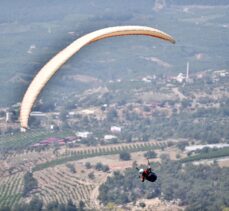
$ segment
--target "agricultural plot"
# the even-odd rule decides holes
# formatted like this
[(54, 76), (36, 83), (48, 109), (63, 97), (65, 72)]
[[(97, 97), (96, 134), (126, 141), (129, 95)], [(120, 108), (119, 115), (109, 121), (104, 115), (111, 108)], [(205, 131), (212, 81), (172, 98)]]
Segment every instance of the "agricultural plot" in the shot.
[(63, 164), (70, 161), (80, 160), (81, 159), (99, 156), (109, 155), (118, 154), (122, 152), (127, 152), (129, 153), (141, 151), (145, 151), (154, 150), (162, 147), (166, 147), (167, 146), (167, 142), (158, 143), (152, 142), (142, 143), (138, 142), (140, 143), (123, 144), (119, 144), (110, 146), (92, 147), (84, 149), (74, 150), (70, 150), (65, 153), (66, 154), (61, 157), (63, 158), (56, 159), (49, 162), (44, 163), (36, 165), (33, 169), (33, 171), (37, 171)]
[(0, 165), (0, 176), (5, 176), (12, 173), (29, 171), (36, 165), (42, 163), (44, 163), (56, 158), (56, 155), (54, 154), (52, 149), (48, 149), (50, 150), (40, 151), (42, 152), (29, 151), (22, 153), (14, 153), (9, 155), (3, 160), (1, 160)]
[(0, 150), (3, 151), (15, 151), (22, 150), (27, 148), (31, 145), (40, 141), (44, 139), (52, 136), (59, 137), (64, 137), (68, 136), (73, 135), (73, 133), (69, 131), (54, 132), (50, 132), (43, 130), (39, 130), (37, 131), (31, 131), (24, 133), (18, 133), (13, 135), (9, 135), (0, 137)]
[(0, 207), (7, 206), (12, 207), (18, 203), (20, 202), (22, 190), (23, 190), (23, 173), (19, 173), (3, 178), (1, 178), (0, 183)]
[(34, 173), (34, 178), (36, 178), (38, 182), (38, 189), (35, 195), (42, 199), (44, 202), (46, 204), (53, 201), (57, 201), (61, 203), (67, 203), (67, 201), (71, 199), (74, 203), (78, 203), (81, 199), (85, 203), (88, 208), (92, 202), (90, 200), (90, 196), (92, 191), (95, 187), (95, 185), (91, 183), (80, 180), (77, 176), (77, 174), (71, 173), (67, 171), (63, 168), (53, 168), (51, 169), (47, 169), (40, 171)]
[[(37, 196), (43, 200), (45, 204), (53, 201), (57, 201), (61, 203), (66, 203), (70, 199), (77, 204), (80, 200), (84, 201), (87, 207), (92, 207), (94, 202), (91, 197), (90, 197), (95, 189), (97, 182), (93, 181), (93, 183), (85, 181), (88, 177), (88, 173), (82, 173), (83, 169), (80, 172), (77, 168), (77, 173), (71, 173), (66, 166), (60, 165), (70, 161), (81, 160), (79, 159), (108, 155), (114, 155), (124, 151), (131, 153), (131, 152), (146, 151), (167, 146), (167, 142), (156, 143), (157, 142), (139, 142), (137, 143), (108, 145), (97, 147), (76, 148), (65, 150), (64, 153), (60, 153), (58, 160), (51, 150), (39, 152), (41, 153), (35, 152), (13, 153), (4, 161), (7, 165), (7, 169), (4, 168), (2, 170), (6, 170), (9, 168), (13, 168), (15, 173), (6, 177), (1, 177), (0, 184), (0, 207), (7, 206), (12, 207), (23, 201), (21, 194), (23, 190), (23, 180), (24, 172), (30, 170), (35, 165), (33, 176), (38, 180), (38, 188), (31, 193), (31, 196)], [(53, 167), (55, 168), (48, 168)]]
[(202, 152), (198, 154), (185, 158), (182, 160), (180, 161), (185, 162), (189, 162), (198, 161), (206, 159), (214, 159), (218, 158), (227, 157), (229, 156), (229, 147), (225, 147), (227, 148), (217, 149), (209, 150), (209, 152), (207, 153)]

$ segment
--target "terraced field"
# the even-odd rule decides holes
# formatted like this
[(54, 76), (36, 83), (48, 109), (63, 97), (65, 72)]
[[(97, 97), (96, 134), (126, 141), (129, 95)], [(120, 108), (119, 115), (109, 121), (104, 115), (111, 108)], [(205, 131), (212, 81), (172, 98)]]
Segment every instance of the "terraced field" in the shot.
[(91, 183), (80, 180), (77, 176), (77, 175), (64, 170), (63, 168), (49, 168), (51, 169), (47, 169), (40, 171), (34, 173), (34, 179), (35, 177), (38, 181), (38, 189), (36, 195), (43, 200), (45, 204), (52, 201), (57, 201), (62, 203), (66, 203), (70, 198), (75, 204), (75, 202), (79, 202), (81, 199), (85, 203), (88, 208), (92, 202), (90, 200), (90, 196), (92, 191), (95, 187), (95, 185)]
[(21, 197), (21, 193), (23, 189), (23, 173), (18, 173), (7, 177), (1, 178), (0, 183), (0, 207), (7, 206), (12, 207), (20, 201)]
[(0, 160), (0, 177), (2, 177), (12, 174), (10, 173), (14, 173), (30, 171), (34, 166), (35, 165), (47, 162), (52, 160), (56, 158), (55, 154), (54, 154), (52, 149), (49, 149), (44, 151), (38, 152), (34, 152), (36, 151), (30, 152), (32, 151), (21, 153), (14, 153), (10, 155), (8, 155), (6, 159), (2, 160)]
[[(89, 172), (84, 169), (86, 167), (77, 168), (77, 173), (73, 173), (64, 165), (68, 162), (73, 161), (74, 164), (81, 165), (80, 162), (74, 162), (81, 159), (109, 155), (116, 155), (123, 151), (131, 153), (134, 152), (151, 150), (167, 146), (167, 142), (155, 143), (157, 142), (151, 142), (143, 143), (143, 142), (124, 144), (109, 145), (94, 147), (87, 147), (67, 149), (60, 150), (60, 156), (56, 157), (51, 150), (43, 151), (39, 153), (37, 152), (32, 152), (14, 153), (7, 157), (2, 163), (3, 164), (0, 169), (3, 172), (0, 180), (0, 207), (7, 206), (11, 207), (25, 200), (22, 198), (21, 194), (23, 190), (23, 177), (26, 171), (30, 170), (35, 166), (33, 174), (34, 178), (36, 178), (38, 182), (38, 188), (31, 193), (31, 196), (37, 196), (43, 200), (45, 204), (53, 201), (57, 201), (61, 203), (66, 203), (70, 198), (75, 204), (82, 200), (87, 207), (95, 207), (95, 201), (92, 195), (96, 195), (94, 191), (101, 181), (97, 178), (98, 181), (93, 181), (87, 180)], [(10, 175), (10, 169), (13, 168), (14, 175)], [(3, 175), (9, 175), (7, 177)], [(103, 174), (101, 177), (105, 177)]]
[(100, 156), (118, 154), (122, 152), (129, 152), (129, 153), (141, 151), (155, 150), (156, 149), (167, 146), (167, 142), (156, 143), (154, 142), (149, 142), (145, 143), (139, 142), (137, 143), (123, 144), (111, 145), (96, 147), (88, 147), (80, 149), (74, 149), (66, 151), (62, 158), (55, 159), (48, 162), (39, 164), (34, 167), (32, 171), (38, 171), (51, 167), (57, 166), (66, 163), (66, 162), (78, 160), (86, 158)]

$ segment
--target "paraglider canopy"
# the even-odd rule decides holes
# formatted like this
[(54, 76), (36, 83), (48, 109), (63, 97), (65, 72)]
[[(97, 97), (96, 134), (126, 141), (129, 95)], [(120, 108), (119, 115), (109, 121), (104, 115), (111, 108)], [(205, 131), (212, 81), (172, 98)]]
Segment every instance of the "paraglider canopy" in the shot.
[(20, 118), (21, 128), (28, 129), (28, 121), (31, 110), (34, 103), (41, 91), (45, 86), (46, 84), (53, 76), (65, 62), (69, 59), (83, 47), (86, 45), (102, 39), (116, 36), (135, 35), (143, 35), (157, 38), (174, 43), (176, 42), (171, 36), (157, 29), (149, 27), (141, 26), (117, 26), (115, 27), (111, 27), (98, 30), (85, 35), (76, 40), (64, 49), (61, 51), (48, 62), (45, 64), (32, 81), (27, 90), (24, 96), (21, 104), (20, 113)]

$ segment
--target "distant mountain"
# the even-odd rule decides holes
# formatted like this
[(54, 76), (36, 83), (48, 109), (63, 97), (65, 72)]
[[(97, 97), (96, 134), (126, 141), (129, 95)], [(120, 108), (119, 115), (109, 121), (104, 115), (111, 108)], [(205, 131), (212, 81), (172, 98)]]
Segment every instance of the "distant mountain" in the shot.
[[(209, 69), (228, 69), (228, 46), (224, 44), (229, 42), (228, 8), (223, 5), (229, 5), (229, 0), (119, 0), (57, 0), (49, 1), (45, 0), (35, 1), (24, 0), (16, 1), (1, 0), (0, 13), (0, 23), (1, 27), (0, 34), (0, 88), (1, 92), (0, 107), (21, 101), (23, 95), (28, 85), (37, 72), (50, 58), (77, 38), (94, 30), (106, 27), (120, 25), (144, 25), (158, 28), (174, 36), (178, 43), (174, 45), (144, 37), (128, 37), (109, 39), (96, 43), (85, 48), (67, 63), (70, 68), (64, 67), (65, 71), (61, 71), (51, 81), (41, 96), (52, 95), (58, 89), (64, 89), (66, 94), (87, 89), (90, 83), (79, 82), (79, 78), (75, 78), (67, 83), (61, 79), (70, 77), (74, 75), (82, 75), (104, 81), (133, 78), (141, 78), (152, 74), (175, 75), (185, 70), (187, 60), (191, 65), (191, 71), (196, 72)], [(185, 8), (193, 5), (203, 5), (204, 7)], [(198, 59), (197, 55), (202, 55), (202, 60)]]
[[(149, 0), (132, 0), (133, 1), (125, 0), (102, 0), (98, 1), (94, 0), (81, 0), (81, 1), (69, 0), (61, 1), (63, 0), (49, 1), (44, 0), (36, 1), (21, 0), (19, 1), (7, 1), (3, 0), (5, 1), (1, 1), (0, 14), (0, 23), (3, 23), (17, 20), (18, 21), (27, 22), (32, 20), (35, 21), (52, 21), (61, 20), (66, 13), (73, 14), (85, 14), (90, 13), (94, 15), (99, 15), (103, 12), (110, 14), (114, 14), (118, 13), (122, 16), (125, 14), (133, 13), (139, 10), (145, 11), (146, 14), (152, 12), (152, 7), (156, 4), (160, 4), (168, 6), (179, 5), (207, 5), (212, 6), (229, 5), (229, 0), (153, 0), (155, 1)], [(48, 17), (48, 13), (53, 14)]]

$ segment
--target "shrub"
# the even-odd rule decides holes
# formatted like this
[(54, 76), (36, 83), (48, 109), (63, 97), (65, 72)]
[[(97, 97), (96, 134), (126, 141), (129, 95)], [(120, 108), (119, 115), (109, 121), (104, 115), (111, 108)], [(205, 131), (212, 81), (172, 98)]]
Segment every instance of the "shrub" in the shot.
[(149, 158), (156, 158), (157, 156), (157, 154), (152, 150), (150, 151), (146, 151), (148, 152), (144, 153), (144, 157)]
[(85, 165), (86, 168), (88, 169), (92, 168), (92, 166), (90, 162), (86, 162)]
[(91, 180), (95, 179), (95, 177), (94, 172), (92, 172), (88, 174), (88, 178), (93, 179)]
[(121, 152), (119, 155), (120, 159), (123, 160), (130, 160), (131, 158), (130, 154), (127, 152)]

